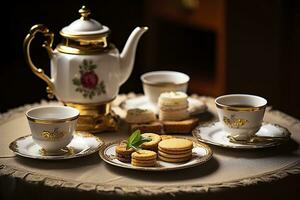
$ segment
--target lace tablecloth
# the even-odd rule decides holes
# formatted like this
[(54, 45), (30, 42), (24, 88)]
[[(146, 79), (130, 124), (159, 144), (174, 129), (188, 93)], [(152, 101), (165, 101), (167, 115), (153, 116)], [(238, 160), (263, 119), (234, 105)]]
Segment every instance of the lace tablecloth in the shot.
[[(107, 199), (120, 197), (137, 199), (151, 197), (169, 198), (173, 197), (193, 199), (205, 196), (214, 199), (222, 198), (227, 196), (231, 198), (240, 198), (234, 192), (250, 187), (250, 194), (257, 195), (257, 191), (263, 193), (266, 188), (261, 190), (252, 188), (261, 185), (269, 185), (271, 193), (266, 196), (276, 195), (276, 188), (283, 188), (276, 183), (284, 182), (288, 177), (300, 175), (300, 150), (298, 146), (300, 142), (300, 121), (279, 111), (270, 109), (266, 113), (264, 121), (276, 123), (288, 128), (292, 135), (292, 141), (280, 147), (248, 151), (229, 149), (211, 146), (214, 153), (213, 158), (203, 165), (187, 169), (167, 172), (146, 172), (130, 170), (111, 166), (102, 161), (97, 153), (83, 158), (60, 161), (42, 161), (15, 156), (8, 148), (9, 143), (19, 137), (29, 134), (29, 128), (24, 113), (29, 108), (39, 105), (59, 104), (56, 102), (50, 102), (42, 101), (41, 103), (29, 105), (14, 109), (0, 116), (0, 196), (8, 198), (19, 197), (30, 197), (40, 191), (40, 197), (53, 197), (78, 198), (82, 197), (99, 198), (103, 196)], [(110, 142), (128, 137), (128, 131), (125, 123), (121, 121), (119, 132), (99, 133), (98, 136), (106, 142)], [(199, 116), (202, 124), (211, 120), (215, 120), (215, 109), (213, 99), (208, 97), (201, 97), (194, 95), (194, 98), (198, 98), (206, 102), (209, 111)], [(135, 94), (121, 95), (113, 102), (113, 110), (123, 118), (126, 112), (119, 107), (121, 102), (129, 98), (134, 98)], [(241, 193), (244, 195), (249, 193)]]

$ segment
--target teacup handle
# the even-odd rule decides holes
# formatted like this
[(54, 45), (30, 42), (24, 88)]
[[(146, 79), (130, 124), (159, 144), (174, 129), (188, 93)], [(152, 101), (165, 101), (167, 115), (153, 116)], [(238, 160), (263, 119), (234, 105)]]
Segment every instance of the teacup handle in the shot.
[(30, 46), (32, 41), (37, 33), (41, 33), (47, 38), (44, 43), (43, 46), (47, 51), (51, 59), (53, 55), (53, 51), (51, 47), (53, 43), (54, 38), (54, 34), (44, 25), (40, 24), (39, 24), (32, 26), (32, 27), (27, 35), (24, 40), (23, 47), (24, 52), (25, 54), (25, 58), (27, 63), (30, 67), (34, 74), (35, 74), (47, 83), (47, 88), (48, 98), (53, 98), (54, 96), (54, 85), (52, 80), (45, 74), (43, 69), (39, 68), (36, 67), (33, 63), (31, 59), (30, 52)]

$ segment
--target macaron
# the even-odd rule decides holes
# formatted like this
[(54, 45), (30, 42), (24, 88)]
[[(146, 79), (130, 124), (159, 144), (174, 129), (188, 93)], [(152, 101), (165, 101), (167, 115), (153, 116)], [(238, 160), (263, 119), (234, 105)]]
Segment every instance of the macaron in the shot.
[(131, 161), (131, 155), (134, 151), (135, 150), (131, 148), (127, 149), (127, 144), (123, 143), (121, 143), (116, 147), (115, 151), (116, 153), (116, 157), (119, 161), (123, 162), (127, 162), (130, 163)]

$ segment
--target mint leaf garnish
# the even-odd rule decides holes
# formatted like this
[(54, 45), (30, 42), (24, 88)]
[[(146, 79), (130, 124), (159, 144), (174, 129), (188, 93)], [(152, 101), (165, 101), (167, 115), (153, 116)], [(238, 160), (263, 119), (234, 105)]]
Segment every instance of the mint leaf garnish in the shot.
[(127, 141), (127, 149), (132, 148), (136, 150), (138, 150), (140, 145), (144, 143), (144, 142), (148, 142), (152, 140), (149, 138), (145, 138), (141, 136), (141, 132), (138, 128), (138, 130), (134, 131), (130, 136)]

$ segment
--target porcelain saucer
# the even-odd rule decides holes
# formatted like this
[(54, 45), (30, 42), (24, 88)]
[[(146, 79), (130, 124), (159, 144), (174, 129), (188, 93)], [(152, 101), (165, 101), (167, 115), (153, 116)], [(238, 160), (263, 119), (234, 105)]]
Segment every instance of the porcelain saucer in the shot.
[(230, 134), (222, 130), (222, 126), (220, 122), (216, 122), (203, 126), (199, 126), (194, 129), (192, 133), (195, 138), (202, 142), (215, 145), (229, 148), (246, 149), (253, 149), (270, 147), (277, 146), (289, 140), (291, 134), (286, 128), (276, 124), (267, 123), (263, 123), (260, 129), (255, 135), (254, 140), (250, 142), (235, 142), (230, 139)]
[(31, 135), (21, 137), (10, 143), (9, 148), (16, 154), (25, 157), (37, 159), (50, 160), (59, 160), (68, 159), (86, 156), (91, 154), (97, 151), (101, 148), (104, 143), (100, 138), (89, 133), (77, 131), (74, 135), (73, 139), (67, 147), (61, 150), (61, 154), (55, 155), (48, 154), (38, 145), (34, 143)]
[(190, 161), (179, 163), (172, 163), (163, 161), (158, 159), (156, 163), (156, 166), (150, 167), (145, 167), (133, 166), (132, 164), (119, 161), (116, 157), (116, 153), (115, 151), (117, 146), (119, 145), (120, 141), (116, 141), (108, 144), (98, 152), (100, 156), (106, 163), (123, 168), (145, 171), (165, 171), (176, 170), (193, 167), (199, 165), (206, 163), (207, 161), (211, 159), (213, 153), (209, 146), (206, 145), (202, 143), (195, 141), (193, 142), (192, 157)]
[[(139, 96), (135, 98), (124, 100), (120, 105), (120, 107), (125, 110), (136, 108), (153, 110), (152, 111), (157, 114), (158, 114), (159, 110), (158, 106), (150, 102), (147, 97), (143, 95), (144, 96)], [(188, 97), (189, 106), (188, 110), (191, 115), (193, 115), (205, 112), (207, 109), (207, 105), (202, 101), (198, 99), (192, 97)]]

